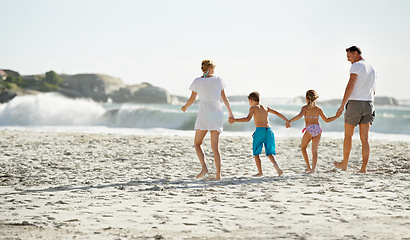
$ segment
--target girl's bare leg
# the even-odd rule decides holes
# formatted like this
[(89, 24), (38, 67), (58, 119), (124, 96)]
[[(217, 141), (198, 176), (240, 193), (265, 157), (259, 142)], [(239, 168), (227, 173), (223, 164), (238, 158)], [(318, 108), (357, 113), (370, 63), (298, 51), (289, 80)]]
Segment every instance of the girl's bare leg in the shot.
[(259, 156), (259, 155), (255, 156), (254, 155), (255, 161), (255, 163), (257, 167), (258, 171), (258, 173), (253, 176), (263, 176), (261, 164), (261, 160)]
[(318, 135), (312, 139), (312, 168), (311, 173), (314, 173), (317, 165), (318, 157), (318, 148), (321, 137), (321, 134)]
[(216, 175), (215, 179), (220, 180), (221, 178), (221, 160), (219, 150), (219, 138), (220, 132), (216, 131), (211, 131), (211, 147), (214, 155), (214, 159), (216, 168)]
[(311, 172), (312, 169), (311, 169), (308, 157), (307, 150), (308, 145), (312, 138), (312, 135), (306, 131), (302, 138), (301, 145), (301, 151), (307, 167), (305, 171), (307, 172)]
[(207, 131), (205, 130), (196, 130), (194, 142), (195, 149), (199, 160), (201, 164), (202, 168), (201, 172), (195, 177), (200, 178), (204, 176), (208, 171), (207, 167), (205, 162), (204, 155), (203, 151), (201, 147), (203, 140), (207, 133)]

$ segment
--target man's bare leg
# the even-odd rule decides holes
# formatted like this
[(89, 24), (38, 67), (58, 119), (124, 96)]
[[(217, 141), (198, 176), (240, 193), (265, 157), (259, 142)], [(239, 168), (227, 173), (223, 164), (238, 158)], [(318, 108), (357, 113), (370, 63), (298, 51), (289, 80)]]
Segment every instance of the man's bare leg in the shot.
[(215, 179), (220, 180), (221, 180), (221, 160), (219, 150), (219, 138), (220, 132), (216, 131), (211, 131), (211, 147), (214, 155), (214, 159), (216, 168), (216, 174)]
[(268, 157), (273, 164), (275, 169), (276, 169), (276, 170), (278, 174), (278, 176), (280, 176), (284, 173), (283, 172), (279, 167), (276, 161), (275, 160), (274, 156), (271, 154), (272, 155), (268, 155)]
[(370, 127), (370, 123), (365, 123), (367, 124), (359, 124), (360, 136), (361, 141), (362, 145), (362, 165), (360, 170), (359, 173), (366, 173), (367, 169), (367, 165), (369, 160), (370, 153), (370, 149), (369, 138), (368, 138)]
[(201, 130), (196, 130), (194, 142), (195, 149), (197, 154), (198, 158), (200, 161), (202, 168), (201, 172), (196, 176), (196, 178), (200, 178), (204, 176), (208, 171), (205, 161), (204, 156), (203, 150), (202, 150), (201, 146), (204, 138), (207, 133), (207, 131)]
[(335, 167), (340, 169), (343, 170), (347, 170), (347, 166), (349, 158), (350, 153), (352, 148), (352, 139), (354, 132), (355, 126), (347, 123), (345, 123), (345, 133), (343, 149), (343, 160), (344, 161), (340, 162), (335, 161), (334, 163)]

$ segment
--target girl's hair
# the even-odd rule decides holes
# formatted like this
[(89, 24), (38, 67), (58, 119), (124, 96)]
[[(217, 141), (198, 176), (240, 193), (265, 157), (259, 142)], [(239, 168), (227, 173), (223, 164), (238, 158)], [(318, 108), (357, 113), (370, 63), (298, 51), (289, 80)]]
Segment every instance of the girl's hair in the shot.
[(310, 90), (306, 92), (306, 98), (308, 101), (308, 108), (310, 108), (314, 107), (316, 103), (315, 102), (318, 97), (319, 99), (319, 95), (313, 90)]
[(208, 71), (210, 67), (211, 68), (215, 68), (215, 63), (211, 60), (203, 60), (201, 66), (201, 68), (204, 73)]

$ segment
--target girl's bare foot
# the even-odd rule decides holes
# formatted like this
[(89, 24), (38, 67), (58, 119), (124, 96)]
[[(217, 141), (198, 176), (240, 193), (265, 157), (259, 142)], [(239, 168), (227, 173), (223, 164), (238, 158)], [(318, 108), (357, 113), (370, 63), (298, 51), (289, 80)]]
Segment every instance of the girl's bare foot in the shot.
[(201, 178), (206, 174), (208, 173), (208, 170), (206, 169), (202, 169), (200, 173), (195, 177), (197, 178)]
[(258, 177), (259, 176), (263, 176), (263, 173), (258, 173), (252, 176)]

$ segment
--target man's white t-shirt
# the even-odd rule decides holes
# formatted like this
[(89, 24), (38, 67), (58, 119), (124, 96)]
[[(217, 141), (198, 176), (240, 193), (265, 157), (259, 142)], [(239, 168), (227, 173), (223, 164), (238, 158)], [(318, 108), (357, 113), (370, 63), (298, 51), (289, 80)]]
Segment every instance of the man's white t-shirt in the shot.
[(350, 69), (350, 74), (357, 74), (357, 79), (355, 83), (353, 91), (350, 96), (350, 100), (370, 101), (374, 101), (374, 96), (376, 77), (376, 72), (374, 68), (371, 64), (364, 60), (360, 60), (360, 61), (353, 63)]

